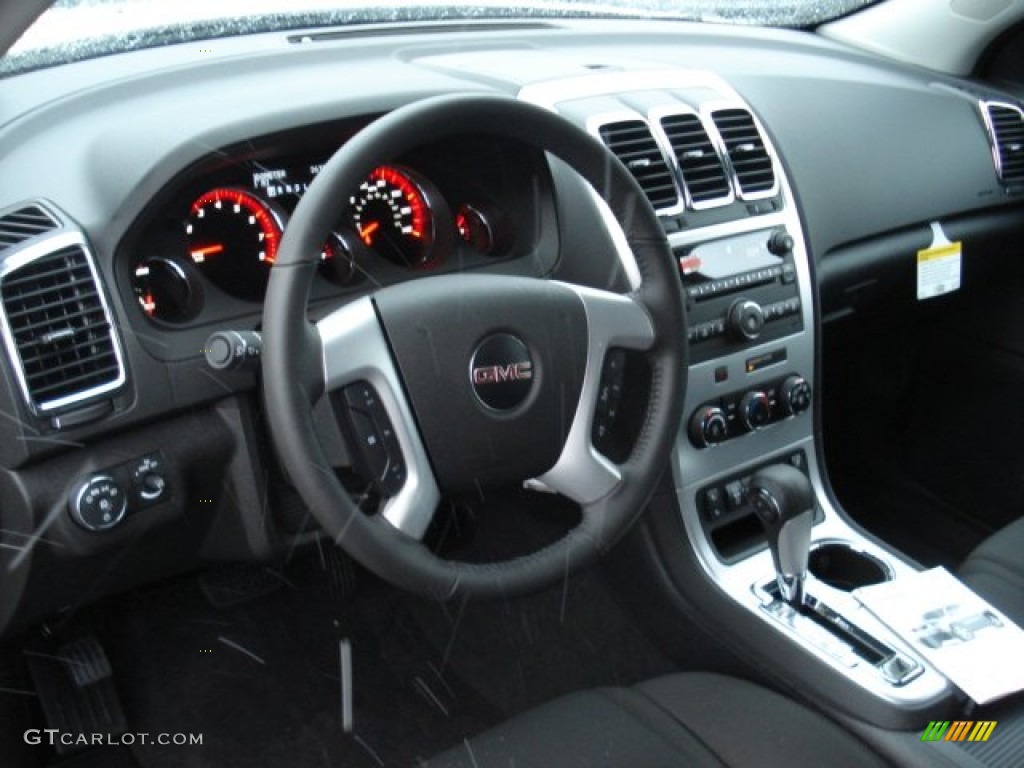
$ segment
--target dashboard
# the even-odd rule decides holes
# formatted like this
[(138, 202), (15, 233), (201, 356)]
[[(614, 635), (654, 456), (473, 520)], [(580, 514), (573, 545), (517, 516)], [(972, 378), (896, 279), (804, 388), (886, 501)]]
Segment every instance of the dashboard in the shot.
[[(1015, 97), (988, 86), (889, 63), (803, 33), (676, 23), (565, 21), (537, 23), (485, 22), (464, 29), (426, 23), (347, 34), (257, 35), (219, 41), (210, 52), (188, 44), (121, 54), (1, 80), (0, 287), (4, 302), (5, 344), (0, 382), (0, 497), (0, 632), (25, 626), (63, 606), (216, 561), (266, 559), (312, 534), (272, 455), (254, 369), (210, 370), (203, 352), (209, 337), (219, 331), (259, 332), (268, 277), (293, 209), (337, 148), (377, 116), (418, 99), (452, 93), (497, 92), (554, 110), (611, 147), (646, 191), (677, 259), (690, 318), (691, 369), (672, 475), (685, 525), (706, 570), (725, 584), (753, 551), (750, 511), (722, 501), (759, 462), (784, 455), (817, 475), (819, 330), (823, 317), (857, 310), (864, 286), (904, 279), (937, 227), (974, 259), (984, 259), (992, 222), (1020, 224), (1020, 181), (1005, 177), (995, 119), (1024, 120)], [(342, 199), (311, 290), (312, 320), (382, 287), (442, 273), (477, 272), (546, 277), (625, 293), (638, 279), (598, 199), (567, 166), (525, 144), (468, 134), (368, 168), (364, 182)], [(27, 266), (79, 258), (55, 316), (28, 303), (37, 284), (11, 294)], [(345, 441), (328, 433), (321, 439), (336, 466), (353, 465)], [(121, 515), (106, 521), (99, 506), (114, 488), (130, 497)], [(95, 286), (86, 311), (71, 311), (82, 283)], [(459, 323), (459, 296), (450, 296), (452, 323)], [(92, 318), (78, 338), (78, 314)], [(320, 424), (334, 421), (326, 401)]]

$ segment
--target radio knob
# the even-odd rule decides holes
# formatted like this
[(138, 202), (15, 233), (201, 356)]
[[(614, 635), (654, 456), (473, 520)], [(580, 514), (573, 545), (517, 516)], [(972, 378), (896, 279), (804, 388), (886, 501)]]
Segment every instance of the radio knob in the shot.
[(812, 401), (812, 392), (810, 384), (800, 375), (794, 374), (786, 378), (780, 386), (780, 392), (783, 409), (787, 415), (795, 415), (808, 410)]
[(770, 236), (767, 245), (768, 251), (777, 256), (784, 256), (792, 251), (795, 245), (794, 239), (785, 229), (774, 231)]
[(771, 407), (769, 397), (761, 390), (752, 390), (744, 395), (740, 402), (739, 409), (741, 420), (746, 428), (751, 431), (757, 430), (767, 425), (771, 419)]
[(731, 307), (728, 314), (728, 319), (730, 330), (739, 340), (748, 341), (756, 339), (761, 333), (764, 327), (765, 320), (763, 311), (760, 305), (753, 301), (745, 299), (738, 299)]
[(691, 439), (697, 447), (707, 447), (721, 442), (726, 439), (728, 431), (728, 423), (724, 412), (719, 406), (703, 406), (693, 413), (690, 423), (690, 433)]

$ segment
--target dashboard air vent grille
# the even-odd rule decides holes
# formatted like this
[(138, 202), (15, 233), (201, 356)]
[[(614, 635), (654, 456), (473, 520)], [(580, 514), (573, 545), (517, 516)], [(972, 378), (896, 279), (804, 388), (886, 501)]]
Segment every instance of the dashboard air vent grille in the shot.
[(634, 176), (656, 210), (670, 209), (678, 204), (678, 192), (663, 155), (647, 124), (641, 120), (626, 120), (602, 125), (599, 132), (602, 140)]
[(736, 177), (737, 186), (741, 197), (748, 197), (769, 194), (774, 190), (776, 182), (773, 164), (759, 131), (750, 112), (744, 109), (735, 108), (719, 110), (713, 113), (712, 118), (723, 140)]
[(57, 248), (5, 272), (0, 280), (0, 291), (8, 348), (13, 360), (20, 368), (22, 386), (31, 407), (38, 412), (53, 410), (116, 388), (124, 381), (124, 374), (112, 327), (87, 253), (81, 245), (72, 244)]
[(35, 236), (57, 228), (57, 222), (43, 209), (35, 204), (8, 212), (0, 217), (0, 250), (16, 245)]
[(1001, 181), (1008, 185), (1024, 184), (1024, 115), (1020, 109), (1007, 105), (990, 103), (986, 105), (997, 167), (997, 172)]
[(700, 118), (694, 114), (667, 115), (661, 119), (661, 125), (676, 156), (682, 176), (690, 197), (690, 202), (696, 206), (729, 199), (731, 191), (723, 164)]

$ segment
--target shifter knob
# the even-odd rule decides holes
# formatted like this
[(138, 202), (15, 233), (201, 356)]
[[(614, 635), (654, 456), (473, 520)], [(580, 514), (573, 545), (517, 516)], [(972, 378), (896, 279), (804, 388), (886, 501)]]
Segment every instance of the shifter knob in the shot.
[(776, 572), (776, 576), (782, 598), (791, 604), (798, 605), (803, 604), (803, 590), (806, 577), (814, 509), (814, 495), (809, 480), (802, 472), (787, 464), (778, 464), (766, 467), (755, 473), (750, 481), (748, 493), (753, 508), (765, 529)]

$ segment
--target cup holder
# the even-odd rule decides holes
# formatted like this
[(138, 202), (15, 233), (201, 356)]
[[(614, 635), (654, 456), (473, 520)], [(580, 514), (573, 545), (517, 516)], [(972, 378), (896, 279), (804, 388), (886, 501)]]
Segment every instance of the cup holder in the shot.
[(847, 542), (825, 541), (812, 546), (809, 556), (808, 569), (817, 579), (836, 589), (848, 592), (858, 588), (890, 580), (894, 577), (891, 568), (882, 560), (855, 547)]

